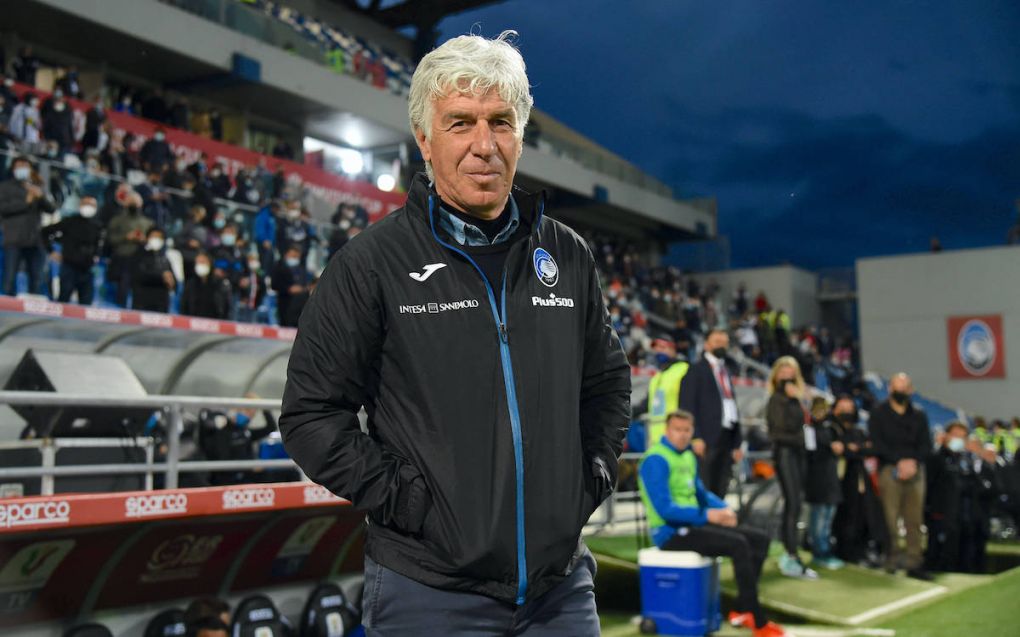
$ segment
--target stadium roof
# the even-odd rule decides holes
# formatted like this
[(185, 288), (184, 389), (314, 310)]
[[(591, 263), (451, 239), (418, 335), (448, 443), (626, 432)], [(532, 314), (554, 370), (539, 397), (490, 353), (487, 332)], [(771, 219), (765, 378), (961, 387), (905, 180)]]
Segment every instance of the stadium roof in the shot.
[(396, 2), (383, 0), (369, 0), (362, 2), (355, 0), (333, 0), (345, 7), (363, 14), (393, 29), (424, 24), (433, 24), (447, 16), (502, 1), (503, 0), (397, 0)]

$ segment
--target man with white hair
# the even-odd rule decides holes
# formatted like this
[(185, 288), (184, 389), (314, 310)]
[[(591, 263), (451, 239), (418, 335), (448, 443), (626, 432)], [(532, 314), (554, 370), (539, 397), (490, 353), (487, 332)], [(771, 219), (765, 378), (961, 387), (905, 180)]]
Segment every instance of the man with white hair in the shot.
[[(309, 477), (368, 511), (363, 618), (369, 635), (598, 635), (599, 627), (593, 591), (594, 561), (579, 535), (592, 512), (613, 490), (619, 453), (629, 420), (630, 369), (603, 302), (594, 260), (584, 241), (570, 229), (544, 215), (544, 200), (512, 185), (532, 102), (524, 61), (505, 33), (493, 40), (471, 35), (452, 39), (423, 58), (413, 78), (409, 103), (410, 123), (428, 170), (413, 179), (405, 206), (360, 234), (332, 259), (301, 318), (290, 360), (280, 427), (287, 450)], [(361, 406), (369, 414), (365, 433), (357, 420)]]

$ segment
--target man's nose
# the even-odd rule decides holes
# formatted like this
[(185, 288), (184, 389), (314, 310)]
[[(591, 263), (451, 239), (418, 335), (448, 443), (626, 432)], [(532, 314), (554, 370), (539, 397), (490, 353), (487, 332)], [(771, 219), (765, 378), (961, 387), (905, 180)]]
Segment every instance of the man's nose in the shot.
[(475, 154), (486, 158), (495, 152), (496, 145), (492, 128), (488, 122), (484, 120), (480, 120), (474, 128), (471, 150)]

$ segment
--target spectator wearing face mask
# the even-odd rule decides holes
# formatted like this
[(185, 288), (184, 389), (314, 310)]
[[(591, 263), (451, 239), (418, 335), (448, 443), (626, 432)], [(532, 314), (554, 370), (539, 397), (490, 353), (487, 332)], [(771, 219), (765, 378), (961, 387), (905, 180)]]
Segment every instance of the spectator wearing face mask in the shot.
[(135, 261), (133, 282), (133, 309), (166, 313), (169, 309), (170, 293), (176, 289), (176, 280), (164, 251), (165, 237), (163, 229), (153, 227), (147, 232), (144, 250)]
[(101, 99), (96, 99), (95, 103), (91, 109), (86, 113), (84, 133), (82, 140), (82, 145), (85, 150), (95, 149), (100, 151), (104, 150), (100, 143), (103, 127), (107, 120), (106, 109)]
[(154, 226), (161, 228), (167, 228), (170, 221), (169, 196), (162, 184), (162, 174), (159, 169), (149, 169), (146, 182), (139, 184), (136, 190), (143, 200), (143, 214), (153, 222)]
[(287, 203), (285, 217), (277, 222), (277, 229), (276, 244), (278, 251), (282, 254), (291, 246), (298, 246), (300, 253), (300, 260), (303, 267), (306, 262), (313, 234), (310, 224), (303, 218), (300, 203), (295, 200)]
[(208, 188), (213, 196), (219, 198), (227, 198), (232, 187), (230, 179), (226, 174), (222, 165), (217, 163), (211, 166), (208, 175)]
[(284, 258), (274, 269), (271, 277), (273, 288), (277, 293), (277, 300), (278, 320), (280, 325), (288, 327), (296, 327), (297, 323), (292, 321), (293, 317), (290, 308), (292, 300), (308, 291), (310, 276), (305, 267), (301, 258), (301, 246), (294, 245), (287, 248), (284, 252)]
[(220, 235), (220, 245), (213, 249), (211, 255), (213, 269), (218, 275), (226, 280), (236, 289), (239, 280), (245, 271), (245, 255), (242, 249), (243, 245), (237, 225), (229, 222), (223, 228)]
[(247, 258), (247, 269), (239, 279), (237, 285), (236, 313), (235, 320), (242, 322), (257, 322), (258, 310), (266, 293), (265, 276), (257, 255), (249, 254)]
[(993, 452), (987, 459), (982, 456), (986, 452), (980, 442), (967, 439), (968, 429), (962, 422), (952, 422), (938, 438), (938, 449), (928, 457), (926, 464), (927, 489), (925, 507), (925, 522), (928, 532), (928, 542), (925, 554), (925, 567), (932, 571), (982, 572), (984, 565), (984, 546), (987, 541), (990, 504), (996, 494), (995, 461)]
[(181, 253), (184, 267), (186, 281), (194, 275), (194, 265), (197, 254), (206, 250), (209, 245), (209, 236), (210, 232), (205, 222), (206, 216), (206, 207), (199, 205), (192, 205), (190, 209), (190, 216), (175, 239), (175, 245)]
[(231, 290), (230, 285), (224, 278), (214, 271), (209, 254), (201, 253), (196, 256), (194, 267), (195, 276), (187, 280), (181, 297), (180, 312), (184, 315), (215, 319), (226, 319), (230, 317), (231, 301)]
[(7, 76), (0, 72), (0, 78), (3, 78), (0, 82), (0, 95), (5, 99), (4, 112), (9, 117), (18, 101), (17, 96), (13, 89), (14, 85), (14, 81), (12, 77)]
[(102, 237), (102, 229), (96, 221), (97, 203), (95, 197), (81, 197), (78, 213), (47, 227), (43, 231), (46, 244), (51, 252), (53, 242), (60, 242), (61, 253), (52, 252), (52, 259), (60, 264), (60, 290), (58, 301), (63, 303), (70, 302), (72, 294), (77, 294), (77, 302), (82, 305), (91, 305), (94, 297), (94, 283), (92, 268), (98, 256)]
[(852, 396), (844, 394), (838, 397), (833, 408), (833, 414), (839, 428), (839, 437), (843, 441), (845, 463), (843, 476), (841, 480), (842, 501), (837, 510), (833, 525), (836, 542), (836, 555), (844, 561), (867, 566), (873, 566), (872, 557), (881, 554), (888, 543), (887, 532), (881, 505), (864, 461), (871, 455), (871, 443), (867, 432), (860, 427), (857, 406)]
[[(890, 541), (886, 561), (886, 571), (893, 573), (900, 568), (906, 568), (908, 576), (923, 580), (932, 579), (922, 565), (922, 529), (926, 484), (924, 472), (925, 463), (932, 450), (927, 415), (912, 403), (913, 384), (909, 376), (899, 372), (889, 382), (890, 398), (875, 409), (869, 422), (873, 451), (879, 462), (879, 487)], [(898, 542), (900, 518), (906, 530), (906, 551), (901, 549)]]
[(41, 217), (44, 212), (54, 212), (55, 207), (42, 188), (40, 178), (32, 171), (32, 165), (26, 156), (14, 159), (10, 178), (0, 183), (0, 224), (3, 234), (4, 262), (4, 294), (15, 295), (16, 278), (19, 268), (24, 266), (27, 273), (30, 293), (38, 293), (42, 278), (42, 271), (44, 256), (41, 233)]
[(139, 155), (143, 168), (151, 173), (161, 174), (165, 168), (172, 165), (174, 160), (173, 153), (169, 144), (166, 140), (166, 134), (164, 129), (160, 127), (156, 129), (153, 137), (146, 141), (140, 150)]
[(53, 93), (53, 98), (49, 100), (42, 116), (43, 128), (43, 135), (48, 141), (56, 143), (60, 156), (72, 149), (74, 143), (73, 120), (73, 114), (62, 91), (58, 90)]
[(26, 93), (21, 103), (16, 105), (12, 112), (9, 124), (9, 131), (27, 150), (37, 150), (42, 138), (41, 127), (41, 115), (39, 110), (40, 100), (38, 96), (30, 93)]
[(117, 286), (115, 304), (126, 308), (128, 293), (133, 289), (132, 280), (134, 275), (136, 258), (144, 252), (148, 233), (153, 226), (153, 222), (141, 213), (142, 198), (136, 193), (128, 188), (124, 190), (118, 189), (117, 197), (121, 205), (121, 210), (110, 221), (107, 231), (107, 239), (111, 247), (111, 259), (107, 274), (107, 280)]

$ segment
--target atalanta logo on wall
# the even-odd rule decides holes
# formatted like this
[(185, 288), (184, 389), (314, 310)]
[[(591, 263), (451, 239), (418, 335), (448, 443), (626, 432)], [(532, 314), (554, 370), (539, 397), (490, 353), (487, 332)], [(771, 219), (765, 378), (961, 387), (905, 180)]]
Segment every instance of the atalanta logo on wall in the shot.
[(545, 285), (552, 288), (557, 282), (559, 273), (557, 264), (551, 255), (544, 248), (537, 248), (534, 253), (533, 260), (536, 274), (539, 280)]
[(957, 341), (957, 351), (961, 364), (971, 375), (982, 376), (988, 373), (994, 365), (998, 354), (994, 335), (989, 325), (981, 319), (971, 319), (960, 329)]

